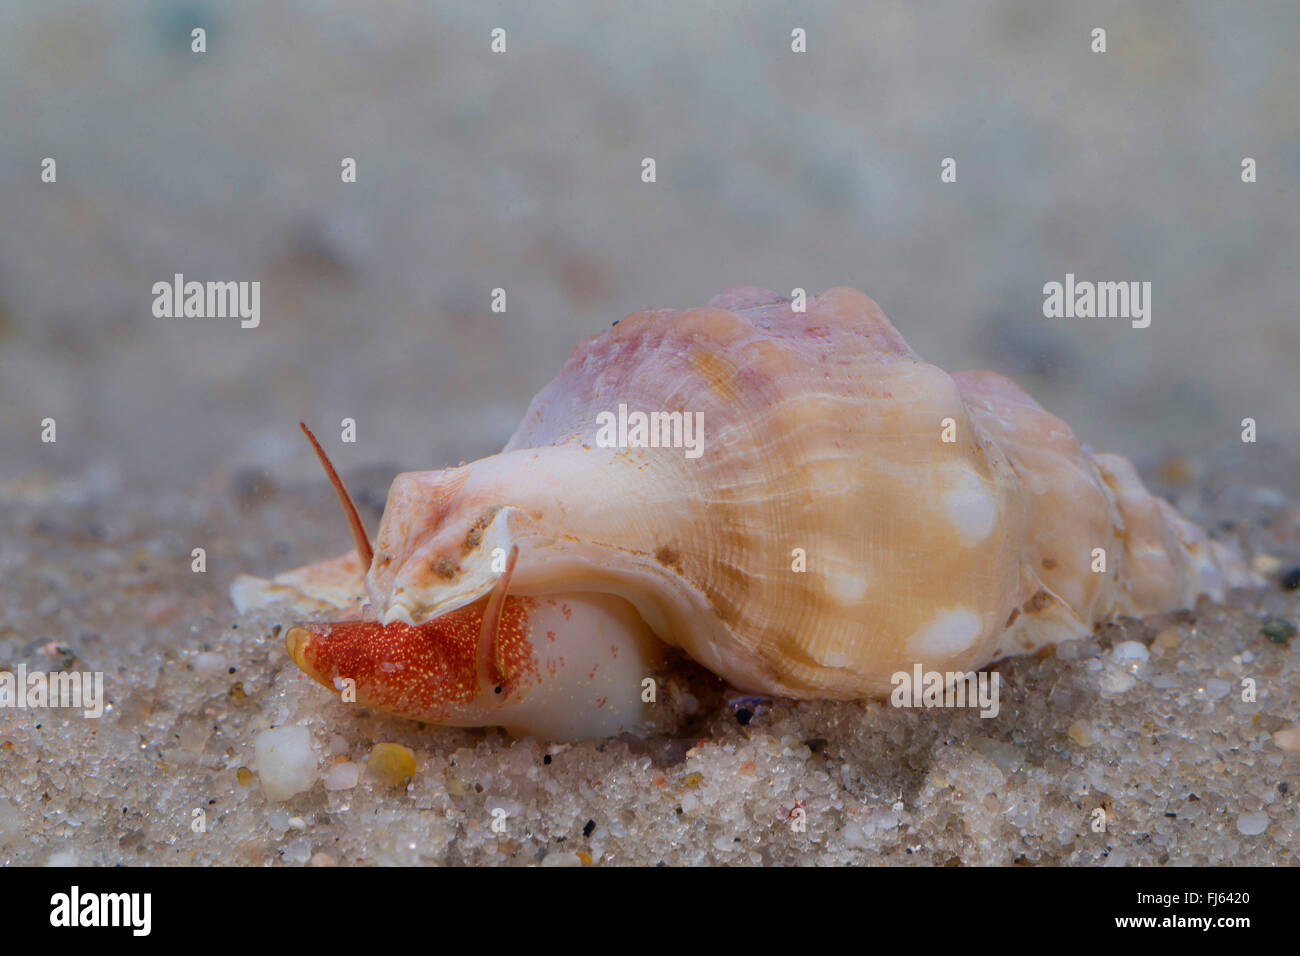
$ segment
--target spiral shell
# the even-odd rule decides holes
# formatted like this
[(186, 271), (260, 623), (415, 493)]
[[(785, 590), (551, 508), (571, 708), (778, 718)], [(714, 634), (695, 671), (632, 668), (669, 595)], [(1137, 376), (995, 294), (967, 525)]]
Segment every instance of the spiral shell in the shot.
[[(948, 373), (919, 359), (872, 300), (851, 288), (833, 288), (811, 298), (803, 313), (772, 292), (747, 287), (728, 290), (701, 309), (642, 311), (581, 342), (555, 379), (536, 396), (503, 453), (458, 468), (398, 475), (393, 484), (364, 587), (379, 624), (417, 626), (485, 598), (500, 577), (500, 554), (519, 547), (510, 593), (524, 595), (603, 593), (628, 601), (658, 640), (677, 647), (742, 691), (806, 698), (886, 696), (897, 671), (966, 671), (1088, 631), (1104, 618), (1170, 610), (1254, 581), (1240, 559), (1147, 492), (1125, 458), (1093, 453), (1011, 381), (991, 372)], [(605, 447), (598, 427), (622, 409), (679, 414), (703, 425), (697, 455), (682, 447)], [(242, 604), (268, 600), (276, 586), (300, 595), (315, 578), (310, 568), (276, 584), (245, 579), (235, 585)], [(349, 592), (345, 581), (318, 602)]]

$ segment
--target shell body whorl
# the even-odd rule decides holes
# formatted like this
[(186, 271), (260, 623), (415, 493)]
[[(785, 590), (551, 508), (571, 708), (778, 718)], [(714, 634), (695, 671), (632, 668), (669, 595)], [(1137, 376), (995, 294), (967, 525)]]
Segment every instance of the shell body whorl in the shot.
[[(801, 314), (774, 293), (741, 287), (714, 298), (705, 309), (640, 311), (579, 345), (556, 378), (537, 395), (503, 453), (460, 468), (402, 475), (394, 483), (365, 585), (380, 621), (416, 624), (477, 600), (491, 590), (502, 551), (520, 547), (512, 591), (524, 594), (595, 591), (616, 594), (631, 603), (660, 640), (674, 644), (741, 690), (808, 698), (884, 696), (894, 674), (920, 663), (928, 669), (961, 672), (1086, 631), (1106, 616), (1168, 610), (1251, 579), (1241, 562), (1145, 490), (1124, 458), (1088, 453), (1065, 426), (1004, 377), (985, 372), (949, 374), (917, 357), (872, 300), (852, 289), (834, 288), (813, 297)], [(600, 416), (621, 408), (699, 417), (704, 435), (697, 458), (678, 447), (605, 447), (597, 440)]]
[(230, 588), (237, 608), (276, 604), (303, 612), (338, 611), (334, 621), (300, 623), (286, 629), (286, 650), (300, 669), (328, 688), (350, 679), (359, 703), (439, 725), (491, 725), (557, 738), (612, 735), (650, 725), (642, 680), (660, 664), (662, 644), (675, 645), (741, 691), (805, 698), (882, 697), (916, 667), (952, 675), (1086, 633), (1106, 617), (1173, 610), (1232, 586), (1260, 584), (1239, 558), (1145, 489), (1128, 460), (1091, 452), (1013, 382), (992, 372), (946, 372), (918, 358), (872, 300), (852, 289), (833, 288), (811, 298), (801, 313), (776, 294), (744, 286), (715, 297), (704, 309), (640, 311), (580, 343), (554, 380), (538, 393), (502, 453), (456, 468), (400, 474), (393, 483), (368, 569), (359, 562), (369, 547), (265, 580), (241, 575)]

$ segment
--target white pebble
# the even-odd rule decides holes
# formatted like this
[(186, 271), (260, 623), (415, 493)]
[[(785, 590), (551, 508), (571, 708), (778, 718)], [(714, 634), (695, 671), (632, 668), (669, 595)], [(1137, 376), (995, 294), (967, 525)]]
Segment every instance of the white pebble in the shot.
[(1240, 814), (1237, 819), (1237, 829), (1243, 835), (1250, 836), (1262, 834), (1267, 829), (1268, 819), (1266, 813), (1258, 812), (1244, 813)]
[(331, 766), (324, 775), (324, 786), (327, 791), (335, 791), (351, 789), (358, 785), (360, 774), (360, 768), (358, 764), (351, 762), (343, 762)]
[(1122, 694), (1132, 689), (1137, 683), (1136, 678), (1129, 672), (1110, 666), (1104, 671), (1099, 682), (1101, 690), (1108, 694)]
[(69, 867), (77, 865), (77, 859), (75, 851), (71, 849), (67, 849), (56, 852), (49, 857), (46, 863), (46, 867)]
[(265, 731), (257, 735), (254, 741), (256, 767), (266, 796), (272, 801), (283, 801), (310, 788), (315, 778), (317, 761), (311, 747), (311, 735), (308, 727), (292, 725)]
[(1217, 679), (1208, 679), (1205, 684), (1205, 691), (1207, 696), (1212, 700), (1219, 700), (1226, 696), (1230, 692), (1231, 688), (1227, 682)]
[(582, 859), (578, 856), (576, 852), (566, 851), (552, 851), (541, 861), (541, 866), (546, 867), (579, 867), (583, 865)]
[(1145, 661), (1149, 659), (1149, 649), (1139, 641), (1124, 641), (1114, 646), (1113, 655), (1117, 661)]
[(205, 652), (196, 655), (193, 661), (194, 671), (201, 676), (212, 677), (227, 671), (227, 665), (221, 656), (215, 653)]
[(1273, 741), (1280, 749), (1290, 752), (1300, 752), (1300, 723), (1277, 731), (1273, 735)]
[(307, 863), (311, 857), (311, 845), (309, 840), (305, 838), (300, 838), (289, 842), (283, 853), (283, 857), (287, 862), (303, 864)]

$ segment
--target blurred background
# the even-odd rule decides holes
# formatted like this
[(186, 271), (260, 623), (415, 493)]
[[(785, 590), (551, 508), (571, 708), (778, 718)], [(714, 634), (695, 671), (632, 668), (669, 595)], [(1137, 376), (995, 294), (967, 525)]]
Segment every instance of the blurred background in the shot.
[[(1238, 441), (1240, 419), (1256, 417), (1262, 439), (1300, 441), (1297, 235), (1300, 230), (1300, 8), (1294, 3), (929, 3), (563, 2), (44, 2), (0, 6), (0, 481), (85, 480), (114, 487), (189, 489), (220, 473), (319, 481), (297, 420), (335, 437), (342, 417), (358, 421), (358, 441), (340, 467), (435, 468), (498, 451), (535, 391), (553, 376), (578, 339), (641, 307), (693, 307), (734, 283), (813, 291), (845, 283), (869, 293), (923, 357), (950, 370), (983, 366), (1011, 375), (1094, 446), (1148, 460), (1170, 448), (1189, 454)], [(1143, 331), (1120, 319), (1044, 319), (1042, 286), (1070, 272), (1082, 279), (1151, 281), (1154, 321)], [(261, 281), (261, 327), (244, 331), (234, 319), (155, 319), (151, 286), (180, 272), (189, 280)], [(58, 445), (38, 441), (44, 417), (58, 420)], [(1090, 53), (1090, 30), (1105, 27), (1109, 52)], [(40, 182), (42, 158), (57, 159), (58, 184)], [(791, 53), (791, 28), (807, 29), (808, 53)], [(358, 182), (340, 182), (341, 158), (357, 159)], [(939, 182), (944, 157), (957, 159), (957, 184)], [(190, 52), (190, 30), (207, 29), (207, 53)], [(1240, 182), (1244, 156), (1258, 161), (1258, 183)], [(507, 289), (508, 312), (489, 311), (493, 287)], [(656, 158), (658, 183), (639, 181), (645, 156)], [(494, 27), (506, 29), (507, 53), (488, 51)]]

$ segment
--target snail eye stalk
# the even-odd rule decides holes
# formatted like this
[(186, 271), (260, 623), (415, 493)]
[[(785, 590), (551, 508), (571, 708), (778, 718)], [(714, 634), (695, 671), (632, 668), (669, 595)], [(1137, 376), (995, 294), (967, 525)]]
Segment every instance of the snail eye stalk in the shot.
[(369, 569), (373, 559), (373, 550), (353, 502), (330, 460), (314, 435), (305, 423), (300, 422), (300, 427), (310, 442), (332, 485), (348, 522), (359, 561), (363, 570)]

